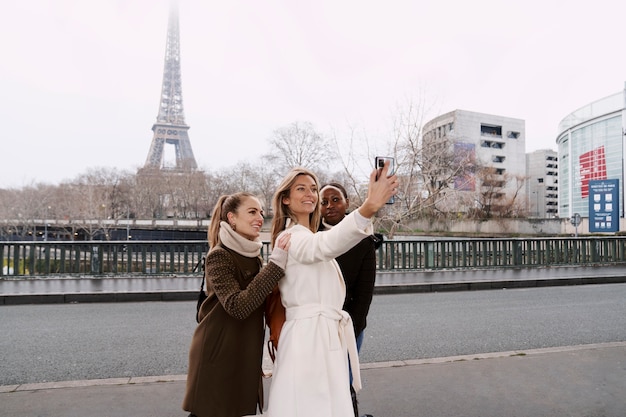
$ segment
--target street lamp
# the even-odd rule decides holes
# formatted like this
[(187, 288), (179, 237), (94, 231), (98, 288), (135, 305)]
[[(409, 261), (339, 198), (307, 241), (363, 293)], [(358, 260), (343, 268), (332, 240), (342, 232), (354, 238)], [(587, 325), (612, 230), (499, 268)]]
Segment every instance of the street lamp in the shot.
[(127, 205), (127, 212), (126, 233), (127, 231), (126, 235), (127, 241), (130, 240), (130, 217), (129, 208)]

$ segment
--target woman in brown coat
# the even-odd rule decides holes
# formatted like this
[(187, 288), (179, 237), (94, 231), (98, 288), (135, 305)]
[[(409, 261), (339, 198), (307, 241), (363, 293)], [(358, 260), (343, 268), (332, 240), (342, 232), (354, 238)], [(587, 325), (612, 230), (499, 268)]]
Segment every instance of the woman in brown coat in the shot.
[(198, 417), (238, 417), (255, 413), (263, 408), (262, 369), (263, 341), (265, 333), (263, 312), (264, 300), (284, 275), (290, 236), (276, 243), (267, 265), (262, 269), (260, 232), (263, 222), (263, 212), (258, 199), (247, 192), (220, 197), (213, 212), (209, 235), (210, 249), (205, 262), (206, 293), (208, 297), (201, 306), (199, 313), (199, 323), (193, 336), (189, 353), (189, 365), (183, 409)]

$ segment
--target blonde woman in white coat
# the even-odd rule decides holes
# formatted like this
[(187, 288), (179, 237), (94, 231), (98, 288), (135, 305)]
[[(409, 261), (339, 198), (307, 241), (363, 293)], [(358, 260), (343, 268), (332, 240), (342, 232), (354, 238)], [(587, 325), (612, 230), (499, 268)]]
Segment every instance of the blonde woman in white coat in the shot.
[(339, 267), (334, 259), (372, 233), (371, 217), (397, 192), (397, 176), (387, 177), (388, 165), (381, 172), (373, 171), (370, 178), (367, 198), (359, 209), (355, 210), (330, 231), (316, 233), (320, 222), (319, 183), (314, 173), (302, 168), (295, 168), (284, 178), (273, 198), (274, 215), (271, 231), (271, 239), (274, 243), (286, 229), (291, 233), (291, 243), (284, 277), (279, 283), (282, 302), (286, 309), (286, 321), (282, 329), (270, 388), (267, 414), (271, 417), (345, 417), (353, 415), (353, 406), (349, 388), (348, 353), (353, 374), (353, 386), (357, 392), (361, 386), (359, 365), (353, 328), (350, 317), (342, 308), (345, 296), (345, 284)]

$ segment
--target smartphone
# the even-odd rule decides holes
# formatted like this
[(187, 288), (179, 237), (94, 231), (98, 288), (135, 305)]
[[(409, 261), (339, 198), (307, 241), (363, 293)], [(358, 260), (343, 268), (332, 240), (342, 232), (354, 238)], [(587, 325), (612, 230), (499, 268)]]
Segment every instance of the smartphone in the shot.
[[(392, 157), (386, 157), (376, 156), (375, 159), (375, 166), (378, 172), (376, 178), (377, 181), (379, 176), (386, 162), (389, 161), (388, 177), (395, 173), (395, 159)], [(392, 196), (387, 202), (387, 204), (395, 204), (395, 196)]]

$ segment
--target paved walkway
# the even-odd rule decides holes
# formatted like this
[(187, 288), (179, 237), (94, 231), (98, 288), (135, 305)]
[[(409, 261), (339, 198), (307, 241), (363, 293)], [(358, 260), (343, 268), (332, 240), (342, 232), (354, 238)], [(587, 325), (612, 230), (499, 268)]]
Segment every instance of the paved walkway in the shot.
[[(362, 364), (364, 388), (359, 395), (361, 413), (368, 413), (378, 417), (547, 417), (555, 416), (582, 417), (622, 417), (626, 415), (626, 342), (612, 343), (464, 356), (410, 361)], [(145, 417), (183, 417), (188, 415), (180, 409), (185, 383), (185, 375), (167, 376), (0, 386), (0, 417), (28, 416), (49, 417), (113, 417), (122, 416)]]
[[(561, 417), (626, 417), (626, 341), (612, 343), (396, 362), (362, 364), (363, 390), (359, 395), (361, 414), (369, 413), (376, 417)], [(0, 386), (0, 417), (28, 416), (47, 417), (162, 417), (187, 416), (180, 408), (185, 385), (185, 375), (160, 376)], [(151, 301), (195, 299), (200, 281), (198, 277), (160, 277), (146, 278), (42, 279), (22, 281), (0, 280), (0, 304), (11, 304), (65, 302)], [(484, 271), (449, 271), (378, 274), (376, 292), (382, 293), (442, 291), (626, 282), (626, 267), (559, 267), (535, 269)]]

